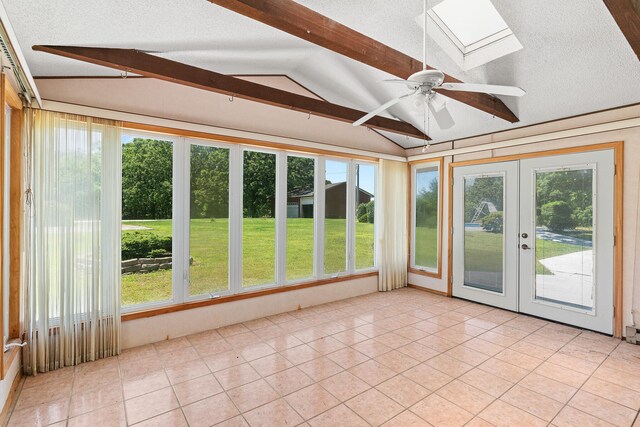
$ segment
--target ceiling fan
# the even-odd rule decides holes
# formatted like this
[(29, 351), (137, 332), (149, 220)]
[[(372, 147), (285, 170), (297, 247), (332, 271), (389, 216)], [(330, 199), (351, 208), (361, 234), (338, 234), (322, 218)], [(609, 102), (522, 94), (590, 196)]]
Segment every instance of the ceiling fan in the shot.
[[(393, 99), (385, 103), (353, 123), (353, 126), (358, 126), (403, 100), (415, 95), (417, 104), (422, 103), (426, 104), (441, 129), (450, 129), (455, 123), (446, 106), (447, 98), (437, 92), (437, 90), (461, 91), (485, 93), (493, 95), (515, 96), (517, 97), (525, 95), (525, 91), (519, 87), (496, 85), (465, 83), (452, 83), (444, 82), (444, 73), (438, 70), (426, 68), (427, 11), (427, 0), (424, 0), (424, 22), (423, 45), (423, 69), (411, 75), (407, 80), (398, 79), (384, 80), (388, 82), (405, 84), (411, 92)], [(425, 115), (428, 114), (425, 108)]]

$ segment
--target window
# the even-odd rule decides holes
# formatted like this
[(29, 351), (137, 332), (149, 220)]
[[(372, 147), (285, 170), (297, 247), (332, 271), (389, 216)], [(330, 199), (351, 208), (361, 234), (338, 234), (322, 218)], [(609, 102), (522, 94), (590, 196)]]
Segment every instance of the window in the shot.
[(190, 148), (189, 252), (189, 258), (187, 263), (189, 270), (189, 296), (206, 295), (229, 291), (229, 171), (230, 149), (191, 143)]
[[(427, 27), (429, 36), (454, 60), (459, 67), (466, 71), (519, 50), (523, 47), (490, 0), (446, 0), (431, 8), (427, 13), (429, 20)], [(423, 25), (424, 13), (420, 20), (420, 25)]]
[(314, 226), (314, 216), (315, 196), (314, 192), (315, 182), (315, 159), (295, 156), (287, 156), (287, 219), (286, 223), (287, 231), (286, 258), (287, 262), (286, 275), (287, 282), (297, 281), (314, 276), (314, 239), (315, 235)]
[(257, 148), (211, 141), (127, 131), (122, 141), (122, 303), (124, 312), (298, 283), (375, 268), (374, 207), (377, 164)]
[(326, 160), (325, 165), (325, 214), (324, 229), (325, 233), (324, 240), (324, 271), (326, 275), (336, 274), (347, 271), (347, 180), (349, 169), (349, 163), (341, 161), (330, 160)]
[(276, 198), (276, 154), (245, 150), (243, 158), (243, 209), (242, 238), (242, 287), (249, 287), (276, 283), (276, 216), (275, 212)]
[(375, 231), (374, 227), (375, 217), (375, 191), (376, 169), (375, 164), (357, 163), (356, 168), (355, 192), (356, 208), (355, 249), (355, 269), (359, 270), (371, 268), (375, 265)]
[(438, 273), (440, 208), (439, 196), (440, 186), (440, 164), (420, 164), (413, 166), (412, 205), (412, 236), (411, 266), (420, 269), (430, 272)]
[(123, 135), (122, 156), (122, 250), (122, 306), (147, 304), (172, 300), (173, 232), (173, 142), (141, 136)]

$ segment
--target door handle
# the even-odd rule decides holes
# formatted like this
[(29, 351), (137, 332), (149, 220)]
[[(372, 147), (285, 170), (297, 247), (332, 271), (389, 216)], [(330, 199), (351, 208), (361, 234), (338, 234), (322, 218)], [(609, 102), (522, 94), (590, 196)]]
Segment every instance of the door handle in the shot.
[(521, 247), (521, 249), (526, 250), (530, 250), (531, 248), (526, 244), (522, 244)]

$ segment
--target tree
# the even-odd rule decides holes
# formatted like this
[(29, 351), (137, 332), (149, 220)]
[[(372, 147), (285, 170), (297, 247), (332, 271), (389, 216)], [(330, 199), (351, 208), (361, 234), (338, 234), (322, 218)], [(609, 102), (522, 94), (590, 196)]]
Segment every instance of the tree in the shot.
[(495, 233), (502, 233), (504, 228), (503, 223), (503, 212), (493, 212), (485, 216), (481, 219), (481, 223), (483, 230), (488, 232)]
[(556, 200), (543, 205), (541, 209), (541, 213), (540, 217), (543, 223), (553, 232), (561, 232), (566, 229), (575, 227), (576, 222), (572, 216), (572, 211), (571, 207), (567, 202), (560, 200)]
[(416, 195), (416, 226), (434, 228), (437, 226), (437, 220), (438, 196), (439, 186), (438, 179), (437, 177), (430, 181), (427, 188), (422, 188), (420, 192)]
[(229, 149), (196, 145), (192, 145), (190, 165), (191, 169), (191, 177), (190, 214), (191, 218), (228, 218), (229, 206)]
[(130, 143), (124, 144), (122, 148), (122, 219), (161, 219), (172, 218), (172, 142), (136, 138)]
[(276, 157), (274, 154), (250, 151), (244, 151), (243, 180), (243, 204), (244, 216), (252, 218), (271, 217), (275, 217), (275, 192), (276, 170)]
[(291, 156), (287, 158), (287, 184), (288, 190), (299, 189), (308, 189), (312, 191), (314, 186), (315, 170), (315, 159)]
[[(593, 203), (592, 199), (593, 183), (593, 173), (591, 169), (583, 169), (581, 170), (557, 171), (540, 173), (536, 174), (536, 192), (537, 218), (538, 224), (547, 226), (551, 230), (552, 226), (548, 221), (552, 218), (556, 218), (560, 215), (565, 228), (578, 227), (592, 228), (593, 218)], [(547, 216), (543, 211), (547, 203), (563, 201), (567, 205), (557, 208), (547, 207)], [(550, 209), (560, 209), (562, 213), (551, 213)], [(559, 223), (555, 222), (555, 228)], [(571, 219), (566, 219), (567, 215)]]
[(464, 204), (465, 208), (464, 217), (465, 223), (471, 222), (474, 216), (476, 210), (482, 201), (490, 202), (494, 205), (497, 211), (503, 211), (504, 182), (502, 177), (479, 177), (477, 178), (465, 178), (465, 185)]

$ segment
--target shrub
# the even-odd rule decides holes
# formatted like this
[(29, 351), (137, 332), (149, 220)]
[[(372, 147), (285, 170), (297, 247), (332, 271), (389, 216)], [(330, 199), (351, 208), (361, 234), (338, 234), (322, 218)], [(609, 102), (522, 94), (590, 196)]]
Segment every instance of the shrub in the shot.
[(356, 215), (357, 221), (361, 223), (366, 223), (367, 221), (367, 205), (366, 203), (362, 203), (357, 206)]
[(543, 205), (541, 209), (540, 222), (553, 232), (561, 232), (565, 229), (575, 227), (576, 223), (574, 218), (572, 216), (572, 210), (569, 204), (564, 201), (554, 201)]
[(374, 223), (375, 215), (375, 205), (374, 200), (372, 200), (366, 204), (366, 208), (367, 220), (368, 223)]
[(493, 233), (503, 233), (503, 212), (499, 211), (497, 212), (493, 212), (487, 215), (481, 219), (481, 223), (483, 230)]
[(122, 243), (121, 252), (123, 260), (135, 258), (152, 257), (158, 257), (171, 252), (172, 248), (172, 241), (171, 237), (161, 236), (154, 233), (144, 232), (127, 232), (122, 234)]
[(356, 212), (356, 217), (358, 222), (363, 223), (374, 223), (375, 207), (374, 201), (372, 200), (367, 203), (362, 203), (358, 205)]

